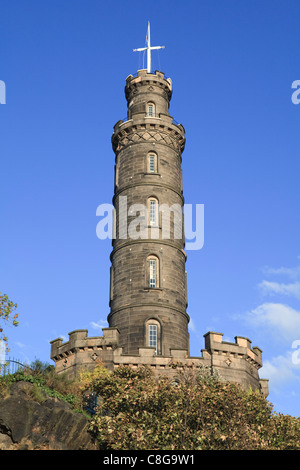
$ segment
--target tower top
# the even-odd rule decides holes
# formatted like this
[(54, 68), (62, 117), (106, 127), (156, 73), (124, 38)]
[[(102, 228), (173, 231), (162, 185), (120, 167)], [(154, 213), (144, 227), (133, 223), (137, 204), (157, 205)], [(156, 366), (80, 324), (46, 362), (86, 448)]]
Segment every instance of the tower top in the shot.
[(148, 20), (148, 27), (146, 37), (146, 47), (142, 48), (133, 49), (133, 51), (138, 51), (138, 52), (147, 50), (147, 72), (150, 73), (151, 73), (151, 50), (160, 49), (162, 49), (166, 47), (164, 46), (151, 46), (150, 37), (150, 23)]

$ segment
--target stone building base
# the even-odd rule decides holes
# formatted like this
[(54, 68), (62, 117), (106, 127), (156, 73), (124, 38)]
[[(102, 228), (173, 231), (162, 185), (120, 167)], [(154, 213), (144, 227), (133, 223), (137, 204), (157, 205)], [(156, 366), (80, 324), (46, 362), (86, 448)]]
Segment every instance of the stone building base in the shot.
[(247, 391), (251, 385), (252, 390), (259, 390), (266, 398), (268, 394), (268, 380), (259, 378), (258, 370), (262, 367), (262, 351), (257, 347), (251, 348), (251, 342), (248, 338), (236, 336), (235, 343), (222, 341), (223, 333), (209, 332), (204, 335), (206, 348), (201, 351), (202, 357), (190, 357), (188, 351), (183, 349), (172, 349), (169, 356), (155, 355), (155, 348), (149, 347), (139, 348), (139, 353), (135, 355), (123, 354), (123, 349), (119, 347), (119, 332), (117, 328), (103, 328), (103, 336), (87, 337), (88, 330), (77, 330), (69, 333), (69, 342), (63, 343), (61, 338), (51, 341), (51, 358), (55, 363), (55, 369), (57, 374), (66, 373), (71, 378), (76, 376), (80, 369), (92, 369), (100, 360), (110, 371), (121, 365), (128, 365), (135, 367), (146, 365), (156, 374), (166, 375), (171, 378), (176, 376), (181, 368), (188, 367), (193, 368), (210, 367), (213, 372), (217, 372), (220, 380), (239, 384)]

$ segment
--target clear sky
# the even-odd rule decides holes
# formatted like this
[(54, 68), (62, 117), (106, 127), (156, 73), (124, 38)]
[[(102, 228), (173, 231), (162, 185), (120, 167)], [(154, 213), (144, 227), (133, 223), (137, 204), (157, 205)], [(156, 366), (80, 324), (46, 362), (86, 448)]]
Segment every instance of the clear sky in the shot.
[(202, 250), (187, 252), (188, 291), (190, 323), (191, 355), (199, 356), (204, 346), (203, 335), (208, 331), (222, 332), (224, 340), (233, 342), (236, 335), (245, 336), (262, 349), (264, 364), (259, 376), (269, 379), (270, 399), (275, 411), (300, 416), (300, 138), (300, 106), (292, 103), (292, 82), (300, 79), (300, 0), (217, 0), (155, 1), (149, 2), (117, 0), (0, 0), (0, 80), (6, 84), (6, 104), (0, 105), (0, 147), (1, 169), (0, 202), (1, 225), (0, 240), (0, 291), (19, 304), (20, 326), (7, 329), (12, 356), (28, 363), (36, 359), (51, 363), (49, 341), (61, 337), (68, 340), (68, 333), (76, 329), (88, 329), (89, 336), (101, 335), (109, 310), (109, 277), (111, 240), (98, 240), (96, 232), (98, 205), (112, 202), (114, 178), (114, 156), (110, 141), (114, 124), (126, 116), (125, 78), (143, 67), (143, 55), (132, 50), (144, 45), (148, 20), (153, 45), (165, 45), (165, 49), (152, 54), (153, 68), (162, 70), (174, 82), (170, 113), (186, 130), (186, 146), (183, 156), (183, 183), (185, 203), (205, 205), (205, 241)]

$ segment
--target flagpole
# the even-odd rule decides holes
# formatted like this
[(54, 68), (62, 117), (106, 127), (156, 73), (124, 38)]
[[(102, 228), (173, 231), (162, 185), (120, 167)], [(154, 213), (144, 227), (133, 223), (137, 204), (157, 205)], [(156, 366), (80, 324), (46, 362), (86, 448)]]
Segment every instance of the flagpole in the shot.
[(151, 53), (150, 36), (150, 22), (148, 22), (148, 26), (147, 41), (147, 72), (150, 73), (151, 73)]
[(166, 46), (157, 46), (151, 47), (150, 38), (150, 22), (148, 22), (148, 28), (146, 38), (146, 47), (142, 48), (133, 49), (133, 51), (139, 51), (139, 52), (147, 50), (147, 73), (151, 73), (151, 50), (163, 49)]

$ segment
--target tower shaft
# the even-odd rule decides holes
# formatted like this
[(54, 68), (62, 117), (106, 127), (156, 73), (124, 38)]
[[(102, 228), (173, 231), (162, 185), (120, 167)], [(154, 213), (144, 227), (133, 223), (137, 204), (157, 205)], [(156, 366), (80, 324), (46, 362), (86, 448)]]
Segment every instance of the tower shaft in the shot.
[(112, 137), (112, 144), (115, 155), (115, 180), (114, 203), (116, 219), (116, 234), (111, 255), (111, 277), (109, 326), (118, 328), (120, 335), (120, 345), (127, 354), (136, 354), (139, 347), (155, 347), (156, 355), (170, 355), (170, 349), (188, 349), (189, 345), (186, 282), (183, 218), (183, 204), (181, 156), (184, 149), (185, 139), (183, 126), (175, 124), (169, 113), (169, 104), (172, 94), (172, 83), (170, 79), (165, 79), (164, 74), (157, 71), (153, 75), (141, 69), (136, 77), (130, 76), (126, 79), (125, 94), (127, 100), (128, 114), (126, 122), (120, 121), (115, 125)]

